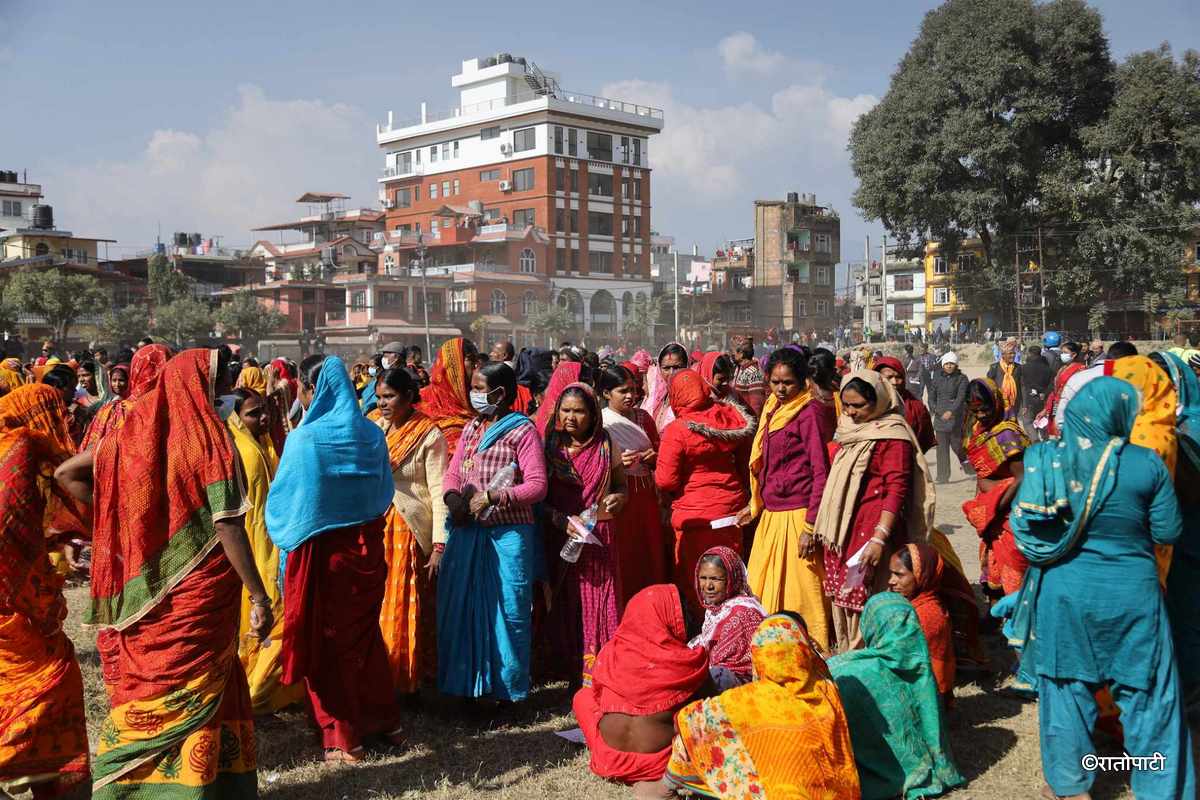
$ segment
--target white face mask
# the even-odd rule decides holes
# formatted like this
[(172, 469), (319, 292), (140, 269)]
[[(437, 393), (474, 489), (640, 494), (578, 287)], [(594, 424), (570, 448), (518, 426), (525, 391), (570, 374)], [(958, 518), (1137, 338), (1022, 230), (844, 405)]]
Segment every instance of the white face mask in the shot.
[(374, 366), (370, 366), (368, 369), (368, 373), (371, 377), (375, 377), (378, 373), (378, 368)]
[(493, 416), (497, 410), (497, 404), (489, 402), (489, 392), (470, 391), (470, 401), (473, 409), (484, 416)]
[(1060, 358), (1061, 362), (1065, 364), (1070, 363), (1074, 360), (1074, 356), (1070, 351), (1064, 351), (1060, 353)]

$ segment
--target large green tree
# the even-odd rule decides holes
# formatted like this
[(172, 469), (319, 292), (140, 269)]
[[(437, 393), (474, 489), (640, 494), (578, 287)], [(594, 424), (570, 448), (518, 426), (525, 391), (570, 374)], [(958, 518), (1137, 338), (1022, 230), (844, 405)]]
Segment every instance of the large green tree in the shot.
[(1080, 0), (950, 0), (927, 15), (913, 44), (902, 60), (881, 103), (857, 120), (849, 140), (852, 165), (860, 184), (852, 200), (868, 219), (880, 220), (902, 244), (917, 245), (927, 237), (941, 241), (951, 257), (965, 237), (979, 237), (985, 257), (978, 274), (960, 281), (960, 293), (970, 302), (999, 306), (1012, 296), (1012, 255), (1017, 235), (1038, 224), (1041, 214), (1041, 178), (1063, 153), (1080, 154), (1084, 130), (1101, 122), (1114, 94), (1114, 70), (1100, 15)]
[(165, 306), (181, 298), (193, 296), (193, 282), (190, 277), (177, 270), (165, 255), (155, 254), (148, 259), (148, 285), (150, 302), (154, 307)]
[(138, 341), (146, 335), (150, 329), (149, 316), (146, 308), (142, 305), (133, 304), (120, 308), (109, 309), (101, 318), (99, 326), (100, 337), (104, 341), (119, 345), (127, 345)]
[(238, 337), (243, 345), (252, 351), (256, 351), (259, 340), (281, 328), (287, 319), (283, 314), (258, 302), (252, 293), (245, 291), (234, 293), (231, 299), (220, 306), (214, 314), (214, 319), (220, 326), (224, 335)]
[(155, 334), (165, 339), (177, 350), (196, 344), (206, 342), (210, 337), (213, 326), (213, 315), (207, 304), (192, 297), (182, 297), (155, 309), (153, 326)]
[(531, 330), (546, 337), (550, 343), (554, 344), (574, 328), (574, 319), (568, 309), (556, 303), (539, 304), (527, 318), (527, 324)]
[(1, 303), (13, 312), (19, 311), (44, 317), (53, 331), (54, 340), (61, 342), (66, 340), (70, 330), (81, 317), (98, 314), (108, 306), (110, 295), (92, 275), (73, 274), (55, 269), (38, 270), (25, 268), (10, 276), (4, 286)]

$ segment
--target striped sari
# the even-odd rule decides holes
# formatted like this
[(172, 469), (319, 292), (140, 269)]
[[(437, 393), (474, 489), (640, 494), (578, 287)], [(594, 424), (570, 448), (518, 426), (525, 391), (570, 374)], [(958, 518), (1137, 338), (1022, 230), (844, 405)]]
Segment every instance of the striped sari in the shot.
[(94, 798), (232, 798), (257, 796), (256, 750), (249, 692), (236, 647), (242, 584), (220, 545), (214, 523), (241, 518), (247, 511), (233, 446), (212, 404), (217, 351), (193, 350), (182, 353), (167, 363), (157, 384), (127, 412), (120, 436), (102, 438), (95, 455), (95, 526), (91, 605), (88, 622), (113, 632), (117, 662), (109, 715), (101, 727), (93, 776)]

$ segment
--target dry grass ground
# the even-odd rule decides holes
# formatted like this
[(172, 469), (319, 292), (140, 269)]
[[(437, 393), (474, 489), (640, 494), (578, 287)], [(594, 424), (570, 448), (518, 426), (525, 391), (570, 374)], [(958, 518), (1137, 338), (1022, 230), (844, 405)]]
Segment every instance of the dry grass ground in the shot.
[[(523, 706), (488, 718), (466, 719), (453, 704), (429, 692), (424, 697), (424, 708), (406, 715), (406, 730), (411, 745), (404, 752), (378, 752), (361, 765), (329, 767), (321, 764), (321, 744), (302, 713), (286, 713), (258, 720), (259, 784), (264, 797), (310, 800), (429, 798), (439, 800), (477, 796), (553, 800), (630, 797), (629, 790), (597, 779), (587, 770), (587, 751), (553, 734), (575, 726), (564, 686), (539, 688)], [(951, 744), (957, 763), (970, 783), (950, 798), (1038, 798), (1042, 784), (1035, 703), (1019, 700), (1005, 692), (1001, 683), (959, 685), (956, 706), (949, 719)], [(67, 593), (71, 609), (68, 625), (83, 668), (89, 725), (93, 740), (107, 709), (92, 632), (77, 627), (87, 590), (75, 587)], [(978, 576), (977, 538), (962, 516), (961, 505), (974, 485), (955, 469), (953, 483), (939, 487), (937, 521), (949, 534), (971, 579)], [(1098, 781), (1092, 795), (1098, 800), (1129, 798), (1128, 775), (1110, 775)], [(974, 352), (963, 370), (974, 378), (985, 370)], [(997, 641), (992, 649), (997, 661), (1007, 663), (1003, 646)]]

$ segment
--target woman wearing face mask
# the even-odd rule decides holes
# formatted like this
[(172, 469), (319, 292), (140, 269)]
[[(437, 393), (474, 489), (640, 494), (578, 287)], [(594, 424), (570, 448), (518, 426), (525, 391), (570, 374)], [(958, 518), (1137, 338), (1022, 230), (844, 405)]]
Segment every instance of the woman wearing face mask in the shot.
[(436, 676), (436, 587), (434, 582), (445, 547), (447, 510), (443, 498), (443, 476), (448, 456), (445, 440), (436, 424), (418, 408), (419, 392), (416, 379), (404, 368), (393, 368), (380, 375), (377, 393), (381, 418), (378, 423), (386, 435), (395, 491), (385, 524), (385, 557), (389, 569), (380, 622), (397, 692), (415, 694), (424, 679)]
[(659, 435), (649, 414), (636, 405), (636, 379), (625, 367), (615, 366), (599, 374), (598, 386), (604, 405), (602, 413), (604, 427), (611, 438), (625, 471), (628, 499), (624, 508), (613, 519), (613, 534), (620, 564), (621, 580), (620, 605), (622, 609), (635, 594), (648, 586), (670, 581), (673, 542), (669, 529), (661, 524), (658, 495), (653, 476), (659, 442)]
[(367, 380), (360, 394), (362, 411), (364, 415), (373, 420), (378, 419), (379, 415), (377, 410), (378, 402), (376, 395), (378, 386), (378, 377), (383, 372), (382, 357), (379, 353), (371, 357), (366, 370)]
[(1052, 390), (1048, 395), (1043, 411), (1038, 415), (1035, 421), (1035, 427), (1044, 427), (1047, 436), (1054, 437), (1058, 436), (1058, 428), (1055, 421), (1056, 413), (1063, 390), (1069, 380), (1077, 373), (1086, 368), (1082, 346), (1075, 342), (1067, 342), (1062, 347), (1059, 357), (1061, 365), (1054, 379)]
[[(538, 432), (527, 417), (511, 411), (510, 405), (516, 394), (516, 376), (512, 369), (503, 363), (488, 365), (471, 376), (470, 402), (477, 415), (462, 431), (442, 484), (450, 518), (448, 538), (440, 566), (437, 601), (438, 659), (438, 688), (441, 693), (469, 698), (485, 696), (504, 701), (521, 701), (529, 694), (535, 537), (533, 505), (545, 498), (547, 487), (545, 460)], [(435, 364), (434, 383), (440, 372)]]
[(554, 401), (554, 425), (546, 437), (545, 452), (548, 471), (547, 505), (553, 527), (547, 533), (551, 551), (564, 547), (568, 538), (583, 535), (575, 525), (583, 515), (594, 515), (590, 534), (597, 542), (583, 545), (574, 564), (557, 557), (548, 567), (554, 591), (548, 623), (557, 651), (556, 663), (565, 668), (572, 689), (591, 681), (591, 668), (602, 645), (614, 635), (618, 620), (618, 599), (621, 580), (612, 519), (626, 505), (625, 480), (619, 454), (603, 426), (599, 404), (591, 388), (579, 383), (568, 386)]

